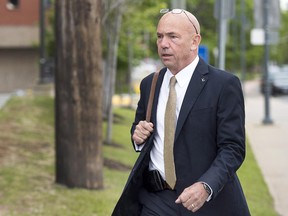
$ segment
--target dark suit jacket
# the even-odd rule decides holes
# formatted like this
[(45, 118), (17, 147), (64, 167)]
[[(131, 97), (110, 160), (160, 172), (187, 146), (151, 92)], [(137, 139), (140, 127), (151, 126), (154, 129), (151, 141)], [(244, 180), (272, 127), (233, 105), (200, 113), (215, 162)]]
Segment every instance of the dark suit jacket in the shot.
[[(201, 181), (205, 182), (210, 185), (213, 191), (213, 195), (210, 201), (205, 203), (203, 207), (195, 213), (189, 211), (179, 204), (179, 215), (184, 216), (192, 215), (203, 216), (246, 216), (250, 215), (246, 201), (239, 181), (236, 172), (242, 163), (245, 157), (245, 125), (244, 101), (240, 82), (238, 78), (231, 74), (220, 70), (208, 65), (201, 59), (200, 60), (190, 82), (184, 98), (178, 119), (175, 136), (174, 151), (174, 156), (177, 180), (176, 185), (176, 191), (177, 195), (181, 194), (184, 189), (196, 182)], [(138, 215), (139, 207), (137, 197), (137, 192), (142, 185), (142, 173), (149, 161), (149, 153), (153, 144), (153, 133), (138, 158), (132, 171), (122, 194), (116, 206), (112, 215), (131, 216)], [(152, 78), (152, 74), (143, 79), (140, 86), (141, 94), (136, 113), (135, 121), (131, 130), (132, 133), (140, 120), (144, 120), (147, 106)], [(156, 115), (157, 103), (160, 89), (166, 69), (164, 68), (160, 72), (156, 87), (151, 120), (154, 125), (154, 130), (157, 126)]]

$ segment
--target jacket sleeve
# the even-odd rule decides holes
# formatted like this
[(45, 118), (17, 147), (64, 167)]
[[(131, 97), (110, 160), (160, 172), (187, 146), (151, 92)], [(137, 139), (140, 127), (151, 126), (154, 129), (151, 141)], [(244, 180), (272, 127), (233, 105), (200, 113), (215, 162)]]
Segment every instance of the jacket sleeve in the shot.
[(213, 192), (212, 199), (215, 198), (229, 180), (229, 179), (233, 178), (236, 172), (243, 162), (245, 157), (245, 113), (244, 100), (240, 81), (235, 75), (226, 80), (220, 93), (220, 94), (217, 106), (217, 134), (216, 139), (217, 149), (217, 153), (215, 158), (209, 169), (202, 175), (199, 181), (205, 182), (212, 188)]

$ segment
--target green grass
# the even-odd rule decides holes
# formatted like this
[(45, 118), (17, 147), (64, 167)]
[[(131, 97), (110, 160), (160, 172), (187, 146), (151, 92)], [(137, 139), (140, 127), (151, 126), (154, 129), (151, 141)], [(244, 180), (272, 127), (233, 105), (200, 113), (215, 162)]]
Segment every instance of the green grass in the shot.
[(244, 192), (246, 196), (247, 200), (252, 216), (256, 215), (257, 216), (276, 216), (277, 214), (275, 211), (273, 204), (273, 200), (270, 194), (266, 184), (264, 180), (260, 169), (256, 161), (250, 146), (248, 143), (246, 153), (246, 158), (243, 164), (238, 173)]
[[(34, 97), (30, 96), (21, 98), (15, 97), (10, 100), (4, 108), (0, 110), (0, 216), (33, 216), (37, 215), (46, 216), (108, 216), (110, 215), (119, 197), (127, 179), (129, 171), (122, 171), (104, 167), (104, 190), (69, 189), (64, 186), (55, 184), (54, 178), (54, 102), (52, 98), (44, 96), (38, 97)], [(248, 145), (246, 161), (240, 169), (239, 173), (252, 215), (255, 216), (272, 216), (276, 214), (272, 205), (273, 201), (266, 186), (258, 166)], [(104, 157), (127, 165), (132, 166), (137, 156), (132, 147), (130, 140), (129, 130), (134, 117), (134, 111), (127, 109), (114, 109), (117, 117), (113, 129), (113, 142), (119, 144), (122, 148), (118, 148), (113, 145), (104, 145)]]

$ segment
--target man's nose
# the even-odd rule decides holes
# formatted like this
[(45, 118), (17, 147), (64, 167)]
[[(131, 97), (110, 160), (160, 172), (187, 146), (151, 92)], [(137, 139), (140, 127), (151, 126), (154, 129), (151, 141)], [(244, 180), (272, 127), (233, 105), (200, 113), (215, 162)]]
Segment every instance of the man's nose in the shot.
[(167, 37), (164, 37), (160, 40), (159, 44), (162, 49), (168, 48), (169, 46), (169, 39), (168, 41)]

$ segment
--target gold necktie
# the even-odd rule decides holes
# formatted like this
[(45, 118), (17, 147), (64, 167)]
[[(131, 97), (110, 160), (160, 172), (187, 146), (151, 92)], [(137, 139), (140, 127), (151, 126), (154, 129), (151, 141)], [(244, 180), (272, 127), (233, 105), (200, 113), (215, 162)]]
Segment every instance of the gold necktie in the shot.
[(173, 151), (174, 141), (176, 122), (176, 105), (177, 97), (175, 89), (175, 85), (177, 81), (174, 75), (170, 80), (170, 87), (168, 99), (166, 106), (165, 116), (164, 137), (164, 159), (165, 173), (166, 181), (172, 189), (174, 189), (176, 182), (176, 178), (174, 160), (174, 156)]

